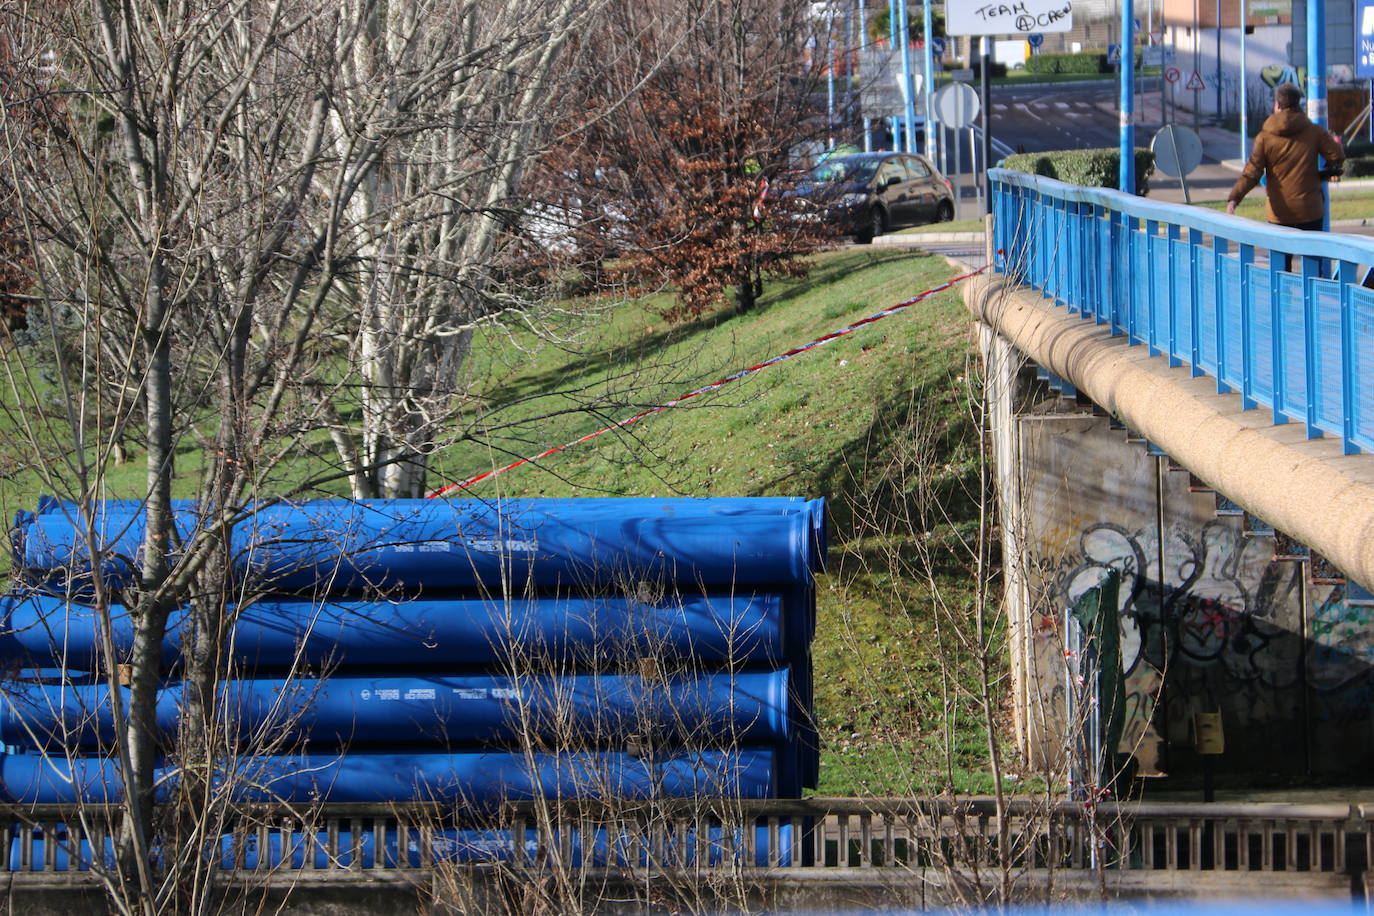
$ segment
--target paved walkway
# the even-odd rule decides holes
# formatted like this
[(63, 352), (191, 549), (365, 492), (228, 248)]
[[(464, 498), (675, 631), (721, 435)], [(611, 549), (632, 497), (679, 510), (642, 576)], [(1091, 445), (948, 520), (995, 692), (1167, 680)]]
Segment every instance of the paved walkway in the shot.
[(875, 245), (916, 248), (945, 257), (971, 270), (980, 268), (986, 264), (984, 232), (937, 232), (901, 233), (881, 236), (873, 240)]

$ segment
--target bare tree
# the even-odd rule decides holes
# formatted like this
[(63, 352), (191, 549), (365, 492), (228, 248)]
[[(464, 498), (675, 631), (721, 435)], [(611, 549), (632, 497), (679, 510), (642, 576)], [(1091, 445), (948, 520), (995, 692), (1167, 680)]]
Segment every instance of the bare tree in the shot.
[[(346, 479), (357, 495), (416, 495), (424, 489), (426, 457), (459, 403), (459, 371), (475, 326), (510, 311), (536, 324), (536, 296), (502, 274), (510, 230), (522, 214), (515, 193), (545, 124), (549, 84), (572, 35), (597, 11), (598, 3), (476, 0), (76, 0), (61, 4), (8, 0), (0, 5), (0, 26), (9, 41), (4, 110), (0, 114), (4, 191), (12, 203), (16, 242), (0, 251), (6, 271), (29, 279), (29, 332), (6, 342), (5, 452), (24, 457), (26, 478), (69, 502), (88, 557), (109, 558), (111, 538), (97, 500), (115, 494), (139, 501), (145, 530), (133, 578), (112, 583), (99, 574), (67, 582), (100, 612), (122, 602), (135, 621), (132, 650), (119, 652), (107, 634), (102, 670), (111, 687), (127, 680), (127, 702), (114, 702), (115, 756), (126, 794), (117, 869), (110, 877), (111, 900), (126, 912), (195, 911), (209, 904), (195, 859), (171, 879), (156, 873), (157, 768), (167, 755), (176, 763), (173, 828), (194, 848), (215, 830), (214, 809), (227, 800), (216, 767), (238, 752), (216, 687), (229, 671), (224, 638), (236, 607), (253, 598), (231, 574), (232, 532), (271, 500)], [(192, 608), (181, 629), (187, 697), (177, 741), (158, 733), (154, 712), (169, 618), (182, 605)], [(110, 468), (127, 439), (145, 451), (144, 480), (112, 484)], [(174, 496), (199, 496), (196, 518), (175, 520)]]

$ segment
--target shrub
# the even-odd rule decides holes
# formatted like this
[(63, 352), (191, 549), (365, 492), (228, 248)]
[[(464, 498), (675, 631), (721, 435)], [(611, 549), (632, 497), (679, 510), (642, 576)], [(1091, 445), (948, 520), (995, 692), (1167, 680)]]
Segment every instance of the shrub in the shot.
[(1374, 157), (1364, 156), (1356, 158), (1351, 158), (1346, 160), (1343, 177), (1350, 178), (1358, 178), (1374, 176)]
[[(1047, 74), (1108, 74), (1116, 71), (1115, 65), (1109, 64), (1106, 52), (1083, 52), (1078, 54), (1068, 53), (1043, 53), (1030, 56), (1025, 63), (1026, 68), (1030, 73)], [(1136, 49), (1136, 66), (1140, 63), (1140, 49)]]
[(1026, 60), (1026, 69), (1032, 73), (1047, 74), (1088, 74), (1109, 73), (1112, 69), (1107, 62), (1106, 52), (1085, 52), (1076, 54), (1068, 53), (1042, 53), (1033, 55)]
[[(1116, 188), (1119, 174), (1119, 151), (1115, 148), (1072, 150), (1017, 154), (1003, 159), (1002, 168), (1044, 176), (1080, 186)], [(1151, 150), (1138, 147), (1135, 151), (1136, 183), (1136, 194), (1144, 197), (1148, 192), (1148, 180), (1154, 169), (1154, 156)]]
[(1374, 157), (1374, 144), (1370, 140), (1363, 136), (1357, 136), (1352, 138), (1344, 146), (1344, 151), (1349, 159)]
[[(1000, 78), (1007, 76), (1007, 66), (1004, 62), (992, 61), (990, 71), (990, 78)], [(976, 78), (981, 79), (981, 59), (975, 59), (971, 68)]]

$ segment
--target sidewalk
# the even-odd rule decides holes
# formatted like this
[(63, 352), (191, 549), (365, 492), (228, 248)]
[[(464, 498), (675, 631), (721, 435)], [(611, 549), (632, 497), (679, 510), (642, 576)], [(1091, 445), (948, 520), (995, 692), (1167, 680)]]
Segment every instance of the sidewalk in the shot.
[[(1201, 140), (1204, 158), (1202, 164), (1187, 177), (1188, 195), (1193, 203), (1226, 199), (1242, 167), (1239, 133), (1205, 123), (1194, 129), (1191, 112), (1175, 111), (1175, 124), (1195, 130)], [(1162, 126), (1161, 101), (1157, 92), (1147, 92), (1143, 98), (1138, 97), (1139, 107), (1136, 112), (1136, 145), (1148, 148), (1155, 134)], [(1178, 179), (1156, 172), (1150, 179), (1150, 199), (1170, 203), (1184, 203), (1185, 196)], [(1099, 106), (1113, 113), (1117, 110), (1114, 104)], [(1254, 193), (1263, 193), (1259, 188)]]

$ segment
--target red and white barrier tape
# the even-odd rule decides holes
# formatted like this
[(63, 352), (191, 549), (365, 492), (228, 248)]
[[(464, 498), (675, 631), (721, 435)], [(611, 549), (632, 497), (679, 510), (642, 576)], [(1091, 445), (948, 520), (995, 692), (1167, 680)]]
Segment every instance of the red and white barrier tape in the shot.
[(841, 329), (794, 348), (674, 399), (607, 426), (564, 444), (546, 450), (536, 455), (520, 459), (503, 467), (492, 469), (462, 481), (450, 484), (430, 494), (427, 498), (439, 498), (459, 489), (466, 489), (479, 482), (513, 469), (542, 459), (615, 430), (625, 428), (651, 415), (678, 406), (691, 399), (716, 390), (730, 383), (809, 351), (904, 310), (931, 296), (949, 289), (966, 280), (983, 273), (989, 268), (986, 266), (954, 278), (944, 284), (924, 291), (909, 299), (853, 323)]

